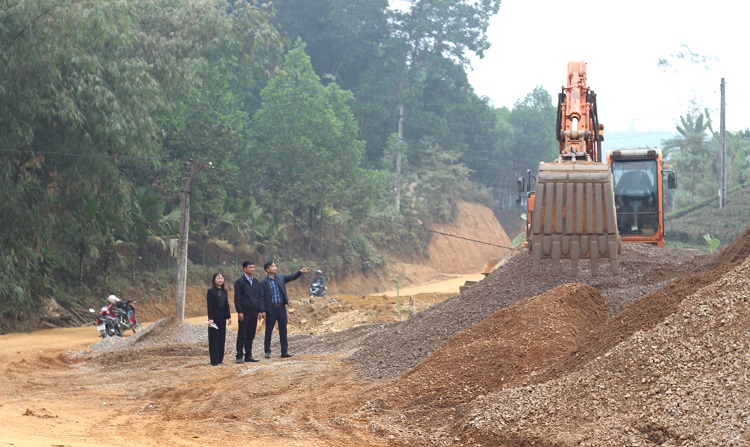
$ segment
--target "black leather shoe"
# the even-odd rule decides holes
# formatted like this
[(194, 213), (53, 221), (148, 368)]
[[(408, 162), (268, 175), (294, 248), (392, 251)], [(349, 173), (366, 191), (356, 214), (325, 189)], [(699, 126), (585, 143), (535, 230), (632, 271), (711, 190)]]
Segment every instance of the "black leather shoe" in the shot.
[(243, 360), (246, 362), (259, 362), (260, 360), (255, 358), (251, 356), (252, 357), (247, 357)]
[(236, 359), (236, 363), (240, 364), (244, 362), (243, 361), (242, 357), (237, 357)]
[(293, 356), (293, 354), (288, 353), (284, 353), (279, 357), (284, 358), (289, 358)]
[(272, 358), (271, 357), (271, 353), (270, 352), (266, 352), (265, 354), (265, 358), (268, 359)]

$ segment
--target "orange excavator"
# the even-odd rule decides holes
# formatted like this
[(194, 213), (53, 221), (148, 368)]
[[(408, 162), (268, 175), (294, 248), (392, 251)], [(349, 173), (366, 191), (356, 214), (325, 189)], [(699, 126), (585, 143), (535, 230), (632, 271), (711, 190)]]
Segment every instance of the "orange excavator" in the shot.
[[(604, 138), (604, 127), (598, 120), (596, 95), (587, 85), (586, 63), (582, 61), (568, 63), (567, 84), (558, 95), (558, 112), (556, 130), (559, 147), (559, 158), (551, 163), (541, 162), (536, 177), (528, 172), (528, 191), (523, 177), (519, 178), (519, 190), (527, 194), (527, 248), (532, 257), (534, 274), (540, 274), (542, 260), (551, 259), (551, 275), (560, 276), (560, 259), (571, 259), (570, 276), (578, 275), (578, 260), (588, 258), (592, 275), (597, 275), (599, 259), (609, 259), (613, 274), (618, 274), (618, 256), (620, 252), (621, 236), (627, 234), (627, 240), (663, 245), (663, 202), (661, 196), (662, 174), (661, 153), (656, 149), (612, 151), (607, 162), (603, 161), (601, 143)], [(631, 171), (641, 170), (643, 163), (651, 163), (650, 168), (644, 175), (651, 181), (648, 197), (636, 187), (624, 186), (637, 181)], [(536, 179), (536, 191), (530, 190), (532, 177)], [(670, 189), (674, 182), (674, 174), (670, 173)]]

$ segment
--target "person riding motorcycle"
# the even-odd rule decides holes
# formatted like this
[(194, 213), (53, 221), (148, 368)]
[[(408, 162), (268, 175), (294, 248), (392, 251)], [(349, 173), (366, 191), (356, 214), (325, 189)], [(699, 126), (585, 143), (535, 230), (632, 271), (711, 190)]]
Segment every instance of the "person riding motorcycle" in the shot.
[(325, 279), (323, 275), (321, 270), (316, 270), (315, 274), (315, 278), (312, 280), (309, 292), (311, 297), (317, 296), (320, 297), (325, 296), (327, 288), (325, 285)]
[(131, 329), (134, 333), (142, 328), (138, 317), (135, 315), (136, 311), (133, 305), (135, 301), (130, 299), (125, 299), (123, 300), (114, 295), (110, 295), (106, 300), (110, 303), (109, 307), (113, 315), (116, 315), (121, 329)]

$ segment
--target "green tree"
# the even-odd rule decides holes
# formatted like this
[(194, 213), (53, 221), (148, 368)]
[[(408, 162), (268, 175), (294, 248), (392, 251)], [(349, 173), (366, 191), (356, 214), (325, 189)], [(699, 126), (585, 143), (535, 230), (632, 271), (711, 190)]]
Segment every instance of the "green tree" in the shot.
[(516, 102), (509, 118), (509, 122), (513, 128), (513, 154), (508, 161), (513, 171), (512, 181), (516, 181), (514, 176), (521, 175), (528, 169), (535, 171), (540, 162), (552, 162), (559, 156), (559, 150), (555, 132), (555, 126), (557, 114), (556, 108), (549, 93), (540, 86), (538, 86), (523, 99)]
[(716, 166), (717, 149), (709, 144), (709, 136), (713, 133), (710, 116), (707, 109), (702, 113), (694, 110), (686, 115), (680, 117), (681, 125), (675, 126), (679, 136), (662, 142), (665, 156), (686, 181), (682, 182), (683, 187), (676, 192), (676, 206), (678, 207), (691, 204), (700, 199), (715, 193), (717, 187)]
[(103, 222), (98, 216), (118, 217), (111, 210), (126, 207), (127, 200), (121, 193), (119, 164), (135, 158), (148, 159), (158, 151), (157, 128), (151, 114), (163, 104), (149, 66), (132, 54), (135, 29), (131, 26), (137, 7), (129, 2), (64, 2), (41, 0), (15, 2), (13, 7), (0, 10), (0, 142), (7, 155), (0, 159), (0, 218), (10, 230), (0, 235), (0, 250), (5, 254), (6, 286), (0, 286), (0, 305), (4, 314), (22, 320), (35, 301), (44, 296), (55, 296), (69, 277), (82, 279), (86, 259), (98, 257), (100, 244), (110, 241), (120, 222)]
[(352, 96), (334, 84), (324, 87), (313, 70), (308, 56), (304, 52), (305, 45), (299, 40), (286, 56), (279, 71), (262, 91), (262, 107), (254, 117), (255, 134), (252, 171), (256, 185), (262, 187), (256, 192), (263, 206), (277, 216), (289, 209), (295, 210), (297, 217), (303, 217), (308, 207), (318, 208), (326, 204), (348, 206), (352, 203), (347, 189), (358, 182), (359, 166), (362, 160), (364, 143), (357, 139), (357, 126), (347, 105)]
[(325, 80), (329, 79), (345, 89), (350, 90), (362, 84), (362, 76), (368, 73), (370, 65), (376, 60), (373, 56), (380, 53), (382, 44), (388, 36), (388, 0), (283, 0), (276, 2), (277, 13), (276, 17), (280, 25), (294, 41), (299, 38), (306, 43), (305, 49), (317, 74)]
[[(219, 2), (212, 0), (170, 0), (96, 1), (18, 0), (0, 10), (0, 146), (6, 155), (0, 159), (0, 220), (11, 229), (0, 234), (0, 249), (5, 267), (0, 292), (2, 315), (22, 322), (41, 296), (53, 296), (62, 301), (79, 299), (80, 291), (69, 293), (68, 287), (119, 265), (125, 246), (156, 255), (149, 247), (155, 222), (138, 221), (130, 206), (138, 188), (152, 188), (166, 204), (175, 204), (179, 193), (179, 180), (186, 159), (211, 157), (231, 171), (246, 152), (248, 113), (242, 109), (258, 103), (250, 99), (273, 70), (284, 41), (270, 23), (271, 9), (251, 1)], [(214, 177), (207, 188), (197, 188), (206, 200), (195, 201), (199, 213), (203, 203), (222, 205), (231, 179), (226, 175)]]
[(481, 57), (490, 46), (486, 33), (490, 18), (498, 12), (500, 7), (500, 0), (484, 0), (480, 2), (465, 0), (408, 0), (403, 2), (408, 5), (405, 9), (391, 9), (391, 19), (396, 31), (396, 37), (403, 42), (406, 56), (405, 60), (412, 69), (419, 65), (423, 57), (430, 54), (439, 55), (457, 62), (463, 66), (469, 66), (469, 52)]

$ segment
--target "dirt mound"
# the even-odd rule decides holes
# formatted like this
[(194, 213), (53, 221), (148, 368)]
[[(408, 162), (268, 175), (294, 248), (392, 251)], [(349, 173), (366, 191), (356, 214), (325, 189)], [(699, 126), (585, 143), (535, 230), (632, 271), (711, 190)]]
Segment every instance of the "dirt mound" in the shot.
[[(537, 297), (519, 302), (456, 335), (398, 379), (381, 397), (377, 404), (405, 417), (400, 419), (417, 441), (440, 445), (506, 445), (511, 446), (616, 445), (647, 445), (673, 443), (677, 445), (745, 445), (749, 439), (736, 434), (742, 423), (735, 415), (750, 394), (750, 387), (740, 386), (750, 360), (744, 355), (750, 315), (743, 303), (750, 301), (747, 273), (750, 268), (750, 231), (715, 255), (668, 259), (675, 251), (634, 246), (624, 246), (623, 283), (613, 290), (611, 278), (598, 285), (607, 298), (610, 309), (624, 309), (567, 342), (563, 328), (576, 328), (575, 314), (564, 314), (549, 327), (544, 320), (548, 313), (537, 304), (566, 289), (560, 287)], [(546, 346), (558, 355), (527, 356), (537, 346)], [(665, 285), (637, 300), (638, 290), (648, 285)], [(634, 301), (611, 302), (622, 291), (630, 293)], [(461, 299), (464, 304), (481, 296), (471, 289)], [(721, 397), (709, 397), (702, 390), (714, 389), (729, 402), (720, 403)], [(512, 282), (507, 271), (493, 275)], [(480, 355), (497, 345), (493, 356)], [(633, 270), (635, 266), (648, 266), (640, 272)], [(713, 439), (706, 435), (718, 429)], [(522, 330), (522, 322), (533, 322)], [(470, 417), (461, 418), (468, 410)]]
[[(448, 422), (451, 413), (473, 401), (476, 397), (508, 387), (520, 385), (552, 365), (562, 356), (570, 352), (580, 340), (603, 325), (607, 318), (607, 311), (604, 299), (595, 288), (579, 284), (566, 284), (537, 297), (522, 301), (495, 313), (445, 343), (429, 357), (403, 375), (386, 392), (388, 405), (407, 414), (411, 426), (420, 427), (432, 420)], [(444, 413), (443, 417), (434, 417), (439, 413)]]
[[(699, 256), (692, 264), (703, 269), (672, 282), (666, 287), (661, 289), (626, 308), (593, 334), (579, 346), (550, 370), (532, 380), (537, 384), (577, 370), (587, 363), (602, 355), (637, 332), (650, 330), (670, 315), (676, 312), (684, 299), (702, 288), (714, 283), (746, 259), (750, 253), (750, 229), (740, 237), (713, 256)], [(658, 267), (645, 275), (646, 279), (664, 278), (669, 276), (669, 268)]]
[[(567, 344), (560, 334), (542, 330), (537, 339), (514, 335), (521, 343), (507, 342), (503, 334), (514, 327), (513, 322), (495, 328), (493, 332), (478, 330), (505, 312), (501, 310), (472, 328), (465, 320), (469, 315), (481, 321), (479, 308), (490, 307), (512, 309), (516, 320), (529, 322), (543, 318), (544, 311), (530, 304), (543, 297), (553, 296), (560, 288), (538, 297), (513, 304), (525, 297), (535, 296), (574, 278), (529, 277), (530, 263), (527, 256), (521, 254), (472, 289), (423, 313), (413, 320), (364, 341), (363, 348), (352, 356), (363, 373), (396, 374), (408, 361), (390, 363), (383, 359), (368, 363), (360, 355), (371, 347), (390, 342), (398, 355), (428, 357), (394, 383), (395, 391), (388, 391), (370, 404), (383, 411), (384, 417), (374, 416), (382, 422), (396, 414), (409, 415), (400, 419), (409, 430), (398, 432), (401, 437), (413, 437), (418, 441), (444, 446), (447, 439), (455, 446), (471, 422), (458, 416), (474, 404), (473, 397), (479, 397), (480, 402), (488, 384), (496, 389), (527, 389), (529, 385), (543, 383), (580, 370), (600, 356), (607, 356), (616, 345), (637, 333), (653, 328), (675, 313), (685, 297), (715, 280), (732, 267), (726, 265), (709, 271), (706, 266), (718, 264), (714, 257), (703, 256), (692, 250), (671, 250), (639, 245), (625, 245), (620, 260), (623, 274), (616, 278), (606, 273), (597, 277), (583, 275), (577, 279), (598, 289), (603, 295), (611, 316), (607, 321), (591, 325), (589, 333), (578, 332), (578, 336)], [(544, 433), (527, 433), (517, 438), (504, 433), (501, 438), (493, 437), (493, 430), (471, 430), (475, 439), (481, 439), (484, 445), (569, 445), (544, 438)], [(498, 338), (508, 344), (508, 350), (500, 350), (497, 356), (477, 355), (470, 357), (472, 336), (479, 347)], [(530, 358), (523, 357), (534, 342), (556, 348), (556, 357), (542, 357), (529, 362), (526, 369), (518, 366)], [(460, 330), (460, 324), (468, 324), (466, 330), (432, 352), (426, 352), (442, 334)], [(464, 339), (464, 352), (454, 344)], [(532, 334), (539, 329), (530, 325), (526, 329)], [(381, 429), (388, 431), (389, 425), (384, 422)], [(412, 335), (430, 333), (430, 337)], [(397, 340), (390, 339), (390, 334), (396, 334)], [(474, 362), (482, 366), (474, 370)]]
[(443, 273), (472, 273), (479, 272), (486, 261), (491, 258), (496, 258), (512, 254), (509, 250), (490, 245), (469, 241), (467, 239), (489, 243), (509, 248), (511, 241), (490, 209), (480, 204), (465, 202), (457, 202), (458, 214), (454, 223), (442, 225), (432, 225), (432, 230), (461, 237), (465, 239), (460, 239), (439, 234), (435, 234), (429, 244), (429, 260), (424, 263)]
[(637, 332), (649, 330), (677, 311), (683, 299), (701, 288), (713, 283), (718, 280), (726, 273), (731, 270), (732, 266), (724, 266), (692, 274), (675, 281), (668, 286), (644, 298), (637, 303), (626, 308), (593, 333), (558, 363), (543, 374), (529, 380), (533, 383), (541, 383), (577, 370), (589, 362), (604, 354)]

